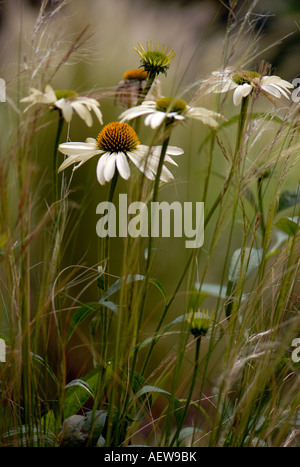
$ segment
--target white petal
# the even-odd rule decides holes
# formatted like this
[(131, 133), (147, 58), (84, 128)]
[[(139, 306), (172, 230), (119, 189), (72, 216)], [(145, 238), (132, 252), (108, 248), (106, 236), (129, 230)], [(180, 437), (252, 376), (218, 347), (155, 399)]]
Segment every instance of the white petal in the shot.
[[(73, 113), (73, 110), (71, 104), (65, 101), (64, 105), (61, 108), (63, 116), (65, 120), (65, 121), (69, 123), (71, 121)], [(57, 106), (57, 101), (55, 105)], [(61, 100), (63, 100), (62, 98)]]
[(127, 158), (123, 152), (118, 152), (116, 158), (116, 163), (118, 171), (123, 179), (127, 180), (130, 176), (130, 169)]
[(106, 181), (109, 182), (113, 177), (115, 172), (116, 166), (116, 153), (111, 153), (107, 159), (104, 169), (104, 176)]
[(104, 171), (108, 157), (110, 156), (110, 153), (105, 152), (101, 157), (100, 157), (97, 164), (96, 173), (97, 178), (98, 182), (102, 185), (104, 185), (106, 181), (104, 175)]
[(233, 102), (235, 106), (239, 106), (241, 104), (242, 98), (248, 96), (252, 90), (253, 89), (251, 85), (247, 83), (238, 86), (235, 90), (233, 94)]
[(46, 97), (49, 101), (49, 103), (57, 101), (57, 98), (55, 93), (52, 87), (48, 84), (45, 88), (45, 95)]
[(86, 106), (79, 102), (74, 101), (71, 105), (72, 107), (77, 113), (82, 120), (84, 120), (87, 126), (90, 127), (92, 126), (93, 122), (91, 114)]
[(280, 98), (281, 96), (281, 94), (277, 88), (273, 85), (271, 85), (265, 84), (260, 87), (266, 92), (277, 98)]
[(87, 161), (91, 158), (102, 153), (102, 151), (98, 150), (96, 151), (90, 151), (82, 154), (76, 155), (72, 155), (68, 157), (65, 160), (60, 166), (58, 170), (58, 172), (60, 172), (68, 167), (73, 164), (80, 163), (81, 163), (81, 165)]
[(97, 108), (99, 107), (95, 105), (93, 106), (92, 107), (92, 108), (97, 118), (101, 125), (102, 123), (103, 125), (103, 119), (102, 114), (99, 108)]
[(72, 155), (78, 155), (84, 153), (84, 152), (95, 151), (99, 149), (95, 143), (93, 142), (85, 142), (87, 143), (81, 142), (66, 142), (68, 143), (63, 143), (59, 145), (59, 146), (58, 150), (64, 154), (71, 156)]
[(280, 98), (281, 96), (282, 95), (289, 99), (289, 96), (286, 91), (284, 91), (281, 87), (274, 84), (264, 84), (260, 86), (263, 90), (271, 94), (276, 97)]
[(130, 120), (146, 114), (151, 113), (154, 111), (152, 108), (146, 107), (142, 105), (140, 106), (134, 107), (124, 112), (119, 116), (119, 120), (121, 123), (126, 120)]
[(166, 155), (164, 159), (164, 162), (168, 162), (172, 164), (173, 165), (178, 166), (178, 165), (170, 156)]
[(95, 138), (87, 137), (85, 141), (87, 142), (85, 143), (94, 144), (97, 146), (97, 143)]
[(155, 175), (151, 169), (149, 167), (147, 163), (147, 158), (145, 157), (141, 157), (141, 153), (140, 153), (136, 150), (133, 152), (127, 152), (127, 155), (140, 171), (143, 172), (148, 179), (153, 180), (155, 179)]
[(151, 114), (146, 117), (144, 122), (146, 126), (150, 126), (152, 129), (156, 129), (162, 124), (166, 117), (166, 115), (165, 113), (160, 111), (156, 111), (156, 112)]
[(165, 182), (168, 182), (174, 178), (173, 174), (164, 166), (163, 165), (160, 177), (160, 181), (161, 180)]
[(275, 84), (281, 87), (286, 88), (292, 88), (294, 87), (290, 82), (286, 81), (275, 75), (271, 75), (273, 76), (266, 76), (262, 77), (261, 82), (261, 84)]

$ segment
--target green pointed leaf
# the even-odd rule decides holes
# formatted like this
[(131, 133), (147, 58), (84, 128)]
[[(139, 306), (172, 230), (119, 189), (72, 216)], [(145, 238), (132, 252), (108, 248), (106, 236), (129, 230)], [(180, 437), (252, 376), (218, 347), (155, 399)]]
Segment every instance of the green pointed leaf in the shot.
[(79, 379), (74, 379), (76, 380), (73, 380), (64, 387), (69, 388), (74, 386), (78, 386), (82, 388), (86, 391), (87, 391), (90, 396), (93, 397), (94, 397), (94, 395), (88, 383), (83, 380)]
[(157, 279), (151, 278), (149, 280), (150, 284), (151, 283), (157, 287), (162, 294), (164, 298), (164, 299), (166, 303), (167, 298), (167, 294), (163, 286)]
[[(104, 294), (102, 298), (101, 297), (101, 302), (102, 302), (106, 301), (109, 297), (121, 289), (122, 283), (122, 278), (116, 280)], [(136, 274), (134, 275), (128, 275), (127, 277), (126, 284), (129, 284), (136, 281), (144, 280), (146, 276), (144, 276)]]
[(92, 302), (84, 305), (75, 311), (71, 322), (69, 328), (66, 340), (67, 343), (71, 337), (79, 324), (82, 322), (89, 316), (101, 308), (101, 306), (96, 302)]
[(143, 395), (149, 395), (153, 393), (157, 393), (163, 395), (168, 399), (169, 403), (174, 403), (174, 413), (177, 423), (180, 423), (182, 419), (183, 414), (181, 405), (177, 398), (171, 394), (167, 391), (150, 385), (145, 385), (136, 395), (136, 397), (139, 397)]
[(58, 381), (55, 374), (50, 366), (45, 361), (42, 357), (37, 354), (31, 352), (31, 356), (33, 360), (33, 361), (37, 362), (46, 369), (49, 374), (50, 375), (57, 386), (59, 385)]
[(80, 380), (74, 380), (74, 382), (71, 381), (67, 386), (66, 394), (64, 402), (64, 418), (67, 418), (77, 413), (84, 405), (91, 396), (95, 393), (97, 385), (99, 382), (99, 369), (95, 369), (90, 372), (84, 377), (80, 378)]
[(299, 216), (296, 216), (292, 217), (283, 217), (277, 221), (276, 226), (279, 229), (288, 235), (291, 236), (295, 235), (299, 229), (300, 225), (299, 224)]

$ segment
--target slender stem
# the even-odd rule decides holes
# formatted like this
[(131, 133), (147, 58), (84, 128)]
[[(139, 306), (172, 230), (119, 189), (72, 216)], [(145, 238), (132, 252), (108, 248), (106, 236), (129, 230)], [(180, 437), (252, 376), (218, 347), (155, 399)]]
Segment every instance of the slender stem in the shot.
[[(147, 257), (145, 277), (144, 281), (143, 294), (141, 300), (140, 308), (136, 330), (136, 336), (134, 336), (135, 341), (134, 350), (129, 381), (129, 387), (131, 387), (134, 375), (135, 368), (137, 360), (139, 349), (138, 345), (136, 343), (138, 337), (138, 333), (142, 323), (143, 313), (148, 288), (151, 259), (152, 244), (151, 227), (150, 228), (150, 232), (148, 244), (148, 253)], [(164, 161), (169, 141), (169, 135), (164, 141), (161, 150), (160, 158), (155, 179), (152, 198), (152, 202), (156, 202), (158, 195), (159, 183)], [(128, 402), (129, 395), (127, 395), (123, 406), (123, 410), (121, 416), (122, 421), (125, 415), (126, 417), (126, 409)]]
[(195, 385), (199, 364), (199, 360), (201, 341), (201, 336), (198, 336), (196, 339), (195, 356), (194, 367), (191, 384), (189, 390), (188, 397), (187, 397), (183, 413), (180, 422), (179, 422), (175, 433), (170, 443), (169, 447), (172, 447), (178, 437), (179, 434), (187, 414)]
[(263, 177), (259, 177), (257, 181), (257, 192), (258, 196), (259, 208), (261, 213), (260, 222), (261, 232), (262, 230), (263, 244), (264, 242), (266, 229), (265, 224), (264, 217), (263, 200), (262, 193)]
[(59, 114), (58, 123), (56, 136), (54, 149), (53, 156), (53, 188), (54, 202), (57, 202), (59, 198), (58, 193), (58, 147), (63, 127), (64, 123), (64, 119), (61, 112), (59, 110)]
[(150, 90), (153, 83), (156, 77), (156, 73), (152, 74), (151, 74), (147, 80), (145, 87), (142, 91), (140, 95), (138, 100), (137, 105), (139, 105), (143, 102), (149, 91)]

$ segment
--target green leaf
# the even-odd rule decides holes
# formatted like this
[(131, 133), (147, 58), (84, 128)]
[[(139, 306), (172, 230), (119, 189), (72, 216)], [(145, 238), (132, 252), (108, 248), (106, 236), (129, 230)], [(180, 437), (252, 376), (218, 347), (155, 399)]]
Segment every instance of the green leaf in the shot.
[(93, 392), (88, 383), (83, 380), (79, 379), (74, 379), (76, 380), (73, 380), (65, 386), (65, 388), (69, 388), (74, 386), (78, 386), (82, 388), (86, 391), (88, 392), (89, 396), (94, 397), (94, 396)]
[(49, 365), (50, 364), (47, 364), (43, 358), (37, 354), (31, 352), (31, 356), (33, 360), (34, 361), (40, 363), (47, 371), (52, 378), (56, 385), (59, 386), (59, 384), (54, 372), (53, 371)]
[[(110, 288), (105, 292), (99, 303), (111, 309), (112, 311), (117, 312), (119, 307), (112, 302), (108, 302), (107, 299), (121, 289), (123, 278), (120, 278), (112, 284)], [(167, 298), (166, 291), (161, 283), (156, 279), (150, 277), (149, 282), (156, 286), (163, 295), (165, 302)], [(126, 282), (127, 285), (133, 282), (139, 281), (143, 281), (146, 277), (142, 275), (136, 274), (134, 275), (128, 275)]]
[(168, 399), (169, 403), (174, 403), (174, 413), (177, 423), (180, 423), (182, 419), (183, 414), (181, 405), (177, 398), (171, 394), (167, 391), (150, 385), (145, 385), (136, 395), (136, 397), (140, 397), (140, 396), (153, 393), (157, 393), (163, 395)]
[(67, 386), (66, 396), (64, 402), (64, 418), (67, 418), (77, 413), (84, 405), (89, 398), (95, 393), (97, 385), (99, 382), (99, 369), (94, 369), (85, 376), (78, 380), (71, 381)]
[(79, 324), (82, 322), (89, 316), (93, 313), (100, 309), (100, 307), (99, 303), (95, 302), (91, 302), (84, 305), (75, 311), (71, 322), (69, 328), (66, 340), (67, 343), (71, 337)]
[[(123, 278), (120, 278), (112, 284), (108, 290), (106, 291), (101, 299), (101, 302), (105, 301), (112, 295), (121, 289)], [(136, 281), (144, 280), (146, 276), (144, 276), (136, 274), (134, 275), (128, 275), (127, 277), (126, 284), (129, 284)]]
[[(247, 247), (243, 249), (237, 249), (233, 254), (230, 265), (229, 270), (228, 276), (228, 280), (232, 282), (232, 283), (236, 283), (242, 271), (242, 266), (246, 275), (246, 280), (254, 272), (256, 268), (260, 265), (262, 258), (263, 249), (249, 248)], [(243, 265), (242, 262), (242, 256), (243, 258)], [(247, 269), (245, 272), (245, 267)]]
[(276, 226), (279, 229), (287, 234), (287, 235), (292, 236), (296, 234), (299, 229), (300, 225), (299, 224), (299, 216), (295, 216), (293, 217), (283, 217), (277, 221)]
[(294, 207), (297, 205), (296, 204), (300, 203), (300, 192), (299, 190), (293, 191), (285, 190), (287, 191), (282, 192), (279, 199), (278, 209), (278, 213), (279, 212), (290, 207)]
[(163, 286), (157, 279), (151, 278), (149, 280), (150, 284), (151, 283), (157, 287), (162, 294), (164, 298), (166, 304), (167, 298), (167, 294)]
[(180, 445), (187, 437), (191, 437), (195, 435), (196, 434), (194, 433), (203, 434), (203, 430), (200, 429), (196, 427), (186, 427), (181, 430), (177, 439), (177, 445)]

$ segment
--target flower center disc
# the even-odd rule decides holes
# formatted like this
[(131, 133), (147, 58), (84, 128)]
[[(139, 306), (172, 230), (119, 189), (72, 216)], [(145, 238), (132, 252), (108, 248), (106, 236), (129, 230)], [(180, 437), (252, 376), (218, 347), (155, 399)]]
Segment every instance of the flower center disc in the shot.
[(142, 69), (132, 69), (134, 70), (129, 70), (123, 74), (123, 80), (131, 80), (142, 81), (147, 79), (148, 77), (148, 72)]
[(166, 97), (164, 98), (158, 99), (156, 103), (156, 109), (163, 112), (175, 112), (179, 114), (182, 114), (186, 109), (186, 102), (182, 100), (175, 100), (171, 97)]
[(241, 72), (233, 74), (232, 77), (232, 79), (236, 84), (241, 85), (246, 83), (251, 84), (252, 81), (256, 78), (261, 78), (261, 75), (258, 73), (250, 71), (241, 71)]
[(78, 97), (78, 95), (75, 91), (69, 90), (57, 90), (56, 89), (55, 94), (58, 100), (63, 98), (67, 99), (68, 98), (73, 98)]
[(106, 125), (99, 134), (96, 140), (99, 148), (102, 150), (109, 152), (122, 152), (131, 151), (137, 147), (140, 143), (138, 137), (136, 133), (131, 126), (126, 123), (113, 122)]

